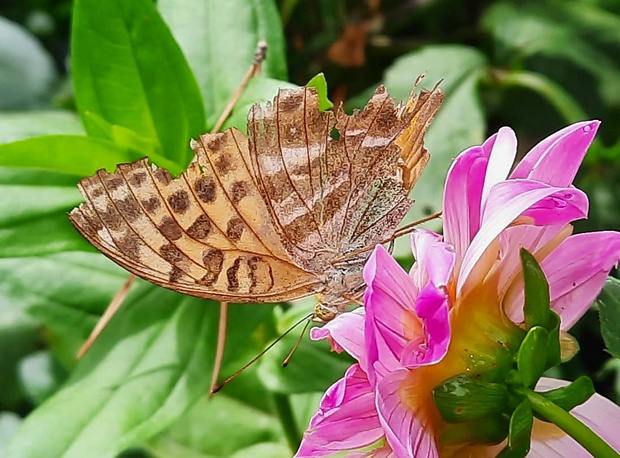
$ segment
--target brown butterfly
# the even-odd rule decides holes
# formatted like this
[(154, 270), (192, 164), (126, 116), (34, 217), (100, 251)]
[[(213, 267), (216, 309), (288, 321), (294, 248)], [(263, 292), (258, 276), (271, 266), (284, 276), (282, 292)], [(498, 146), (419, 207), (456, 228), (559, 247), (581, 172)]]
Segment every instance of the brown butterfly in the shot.
[(347, 116), (342, 109), (321, 112), (316, 89), (304, 87), (293, 90), (281, 90), (271, 104), (252, 106), (248, 116), (248, 136), (233, 128), (222, 133), (206, 134), (190, 144), (196, 155), (182, 176), (173, 179), (167, 170), (149, 164), (146, 158), (133, 163), (120, 165), (113, 174), (100, 169), (94, 176), (80, 180), (79, 187), (86, 201), (68, 215), (79, 232), (109, 258), (141, 278), (181, 293), (226, 302), (271, 302), (286, 301), (312, 294), (322, 295), (315, 311), (317, 319), (328, 322), (363, 292), (362, 269), (373, 247), (394, 237), (397, 226), (414, 203), (408, 196), (429, 158), (422, 139), (444, 97), (440, 89), (413, 91), (405, 104), (396, 105), (381, 86), (363, 110)]

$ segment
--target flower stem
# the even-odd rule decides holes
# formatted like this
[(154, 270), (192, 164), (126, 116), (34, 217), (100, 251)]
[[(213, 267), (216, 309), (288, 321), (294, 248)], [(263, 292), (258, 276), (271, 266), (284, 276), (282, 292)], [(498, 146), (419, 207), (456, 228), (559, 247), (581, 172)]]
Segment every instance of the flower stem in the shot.
[(526, 396), (530, 403), (532, 410), (543, 416), (549, 421), (553, 423), (574, 439), (596, 458), (619, 458), (620, 456), (616, 451), (597, 435), (586, 425), (574, 416), (543, 396), (529, 389), (522, 387), (514, 389), (520, 394)]
[(297, 426), (292, 410), (289, 397), (281, 394), (273, 393), (272, 396), (274, 406), (287, 442), (292, 451), (296, 451), (298, 448), (301, 441), (301, 434)]

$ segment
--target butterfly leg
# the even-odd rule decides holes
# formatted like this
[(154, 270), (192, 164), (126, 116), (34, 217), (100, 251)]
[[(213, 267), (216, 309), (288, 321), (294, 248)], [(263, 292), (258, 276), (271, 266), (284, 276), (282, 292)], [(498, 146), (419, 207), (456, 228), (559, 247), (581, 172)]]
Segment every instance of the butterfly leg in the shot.
[(265, 60), (267, 51), (267, 43), (261, 40), (257, 45), (253, 61), (246, 74), (230, 99), (220, 116), (211, 132), (218, 132), (232, 111), (236, 103), (239, 99), (248, 83), (251, 78), (258, 75), (260, 71), (262, 62)]
[(96, 340), (119, 309), (123, 302), (136, 278), (132, 273), (127, 278), (110, 303), (86, 341), (78, 351), (76, 355), (77, 359), (81, 358), (89, 349)]
[(218, 326), (218, 331), (216, 351), (210, 387), (210, 393), (214, 394), (215, 390), (218, 385), (219, 374), (221, 369), (225, 348), (227, 331), (228, 317), (228, 302), (220, 302), (220, 314)]

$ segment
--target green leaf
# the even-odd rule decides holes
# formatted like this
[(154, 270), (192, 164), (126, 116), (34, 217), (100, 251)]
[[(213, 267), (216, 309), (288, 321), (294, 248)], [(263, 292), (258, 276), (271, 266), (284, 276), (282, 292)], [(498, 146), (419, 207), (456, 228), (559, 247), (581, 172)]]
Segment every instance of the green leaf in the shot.
[(57, 333), (83, 339), (87, 337), (97, 320), (123, 282), (127, 275), (125, 271), (100, 254), (83, 252), (63, 252), (54, 254), (19, 258), (0, 259), (0, 275), (4, 280), (0, 285), (0, 301), (4, 301), (26, 312), (38, 321)]
[(291, 450), (283, 444), (267, 443), (255, 445), (239, 451), (232, 455), (231, 458), (287, 458), (291, 456)]
[(212, 127), (243, 78), (252, 62), (257, 44), (261, 39), (268, 43), (267, 57), (262, 66), (261, 75), (282, 80), (287, 80), (286, 60), (284, 47), (285, 42), (279, 17), (274, 0), (214, 0), (207, 2), (200, 0), (158, 0), (158, 7), (163, 17), (183, 50), (198, 82), (207, 112), (208, 126)]
[(521, 247), (520, 252), (521, 263), (524, 279), (525, 301), (524, 306), (524, 310), (526, 329), (530, 329), (536, 326), (547, 328), (550, 310), (550, 300), (549, 285), (544, 273), (534, 256), (525, 249)]
[(78, 177), (69, 175), (33, 170), (9, 169), (0, 167), (0, 258), (12, 257), (39, 256), (48, 253), (66, 250), (91, 250), (90, 245), (77, 233), (68, 220), (66, 213), (82, 200), (75, 186)]
[(68, 135), (84, 135), (84, 130), (80, 121), (77, 115), (68, 111), (53, 111), (48, 111), (6, 112), (0, 114), (0, 144), (7, 143), (43, 135), (59, 135), (63, 134)]
[[(446, 98), (425, 138), (425, 145), (431, 156), (431, 160), (411, 194), (416, 203), (403, 221), (406, 224), (441, 210), (444, 183), (447, 171), (454, 157), (465, 148), (483, 141), (487, 124), (479, 96), (478, 85), (486, 70), (486, 57), (474, 48), (455, 45), (425, 46), (420, 50), (405, 55), (396, 60), (394, 64), (386, 70), (383, 82), (392, 96), (397, 100), (406, 100), (418, 75), (426, 71), (426, 75), (420, 86), (430, 89), (441, 80), (440, 86), (446, 94)], [(396, 257), (411, 257), (408, 237), (401, 237), (396, 243), (394, 252)], [(362, 108), (374, 90), (370, 94), (353, 100), (347, 107)], [(434, 229), (439, 229), (441, 225), (439, 219), (434, 224)], [(433, 222), (427, 225), (433, 227)]]
[(549, 333), (544, 327), (536, 326), (530, 329), (522, 342), (517, 355), (517, 366), (523, 385), (530, 388), (534, 387), (546, 368), (547, 352), (547, 346)]
[(45, 350), (34, 353), (23, 359), (19, 364), (18, 373), (20, 383), (30, 401), (35, 405), (39, 405), (57, 391), (67, 375), (49, 351)]
[[(41, 337), (38, 331), (38, 323), (30, 317), (14, 302), (5, 299), (0, 294), (0, 346), (2, 350), (0, 356), (0, 401), (0, 410), (11, 409), (15, 410), (25, 401), (23, 388), (19, 385), (17, 376), (19, 363), (22, 358), (34, 351), (41, 342)], [(6, 288), (7, 279), (3, 277), (3, 281), (0, 284), (0, 289)]]
[[(292, 332), (285, 337), (260, 360), (258, 374), (263, 384), (272, 391), (286, 394), (297, 393), (322, 392), (329, 386), (344, 375), (346, 371), (354, 362), (347, 354), (338, 355), (329, 351), (329, 344), (324, 341), (312, 341), (305, 335), (287, 367), (283, 368), (282, 363), (294, 346), (302, 329), (300, 324), (298, 332)], [(311, 312), (315, 301), (312, 297), (303, 300), (297, 305), (278, 319), (278, 331), (281, 335), (296, 322)]]
[[(560, 59), (571, 63), (594, 75), (598, 81), (602, 97), (616, 104), (619, 100), (620, 86), (619, 80), (620, 70), (613, 55), (608, 55), (594, 44), (590, 37), (581, 35), (580, 29), (562, 18), (568, 15), (564, 12), (564, 2), (553, 6), (554, 12), (550, 16), (548, 7), (535, 4), (523, 5), (518, 6), (509, 2), (501, 2), (488, 9), (482, 20), (483, 27), (494, 38), (499, 57), (503, 60), (514, 60), (537, 55)], [(584, 5), (580, 5), (580, 11)]]
[[(112, 456), (129, 447), (142, 443), (171, 425), (206, 392), (209, 386), (218, 324), (218, 308), (208, 301), (187, 297), (140, 281), (131, 291), (124, 305), (91, 349), (81, 361), (72, 376), (61, 390), (32, 413), (26, 420), (9, 446), (7, 457), (84, 457), (95, 458)], [(229, 333), (235, 340), (249, 337), (269, 308), (248, 305), (231, 307)]]
[(499, 458), (521, 458), (527, 456), (530, 449), (531, 436), (533, 425), (533, 413), (528, 401), (524, 399), (517, 407), (511, 416), (509, 429), (508, 442), (507, 446), (496, 456)]
[(588, 377), (582, 376), (577, 379), (566, 386), (548, 391), (538, 393), (568, 412), (569, 411), (578, 406), (586, 402), (595, 392), (594, 386), (592, 380)]
[(433, 390), (433, 398), (440, 413), (445, 420), (451, 423), (472, 421), (493, 415), (501, 414), (508, 408), (508, 390), (505, 384), (487, 382), (471, 376), (459, 375), (445, 381)]
[(588, 118), (588, 116), (569, 92), (562, 88), (559, 84), (543, 75), (532, 72), (522, 71), (513, 71), (500, 76), (500, 81), (503, 85), (508, 86), (523, 87), (539, 94), (551, 104), (564, 119), (568, 123), (576, 122)]
[(37, 137), (6, 144), (0, 146), (0, 167), (10, 167), (33, 168), (84, 176), (91, 175), (98, 169), (104, 168), (112, 172), (118, 163), (131, 162), (144, 157), (144, 154), (138, 151), (120, 147), (109, 141), (91, 137), (64, 135), (51, 135), (49, 136)]
[(604, 287), (597, 299), (601, 330), (604, 341), (608, 351), (617, 358), (620, 358), (620, 280), (609, 276)]
[(12, 412), (4, 412), (0, 411), (0, 456), (5, 456), (6, 449), (10, 440), (14, 435), (18, 429), (20, 424), (22, 420), (18, 415)]
[[(272, 414), (255, 409), (252, 405), (248, 405), (224, 393), (219, 393), (210, 399), (206, 396), (201, 397), (190, 410), (186, 413), (169, 429), (160, 435), (149, 445), (149, 449), (157, 457), (186, 457), (229, 456), (261, 443), (270, 443), (274, 445), (281, 441), (282, 431), (278, 421)], [(285, 445), (289, 458), (292, 452)]]
[(86, 113), (93, 112), (112, 125), (118, 125), (132, 130), (141, 136), (150, 139), (157, 145), (159, 153), (181, 165), (185, 165), (191, 156), (189, 137), (197, 136), (205, 131), (204, 109), (197, 84), (190, 69), (173, 37), (150, 0), (120, 1), (76, 0), (73, 6), (72, 47), (72, 71), (78, 109), (90, 136), (99, 134), (86, 119)]
[(84, 122), (88, 125), (88, 129), (92, 136), (107, 139), (119, 147), (132, 151), (139, 152), (140, 157), (148, 156), (149, 160), (161, 167), (165, 167), (171, 174), (178, 175), (184, 171), (184, 167), (168, 159), (157, 152), (158, 149), (153, 140), (142, 136), (130, 129), (117, 125), (110, 124), (93, 112), (87, 112), (84, 116)]
[(322, 72), (314, 76), (306, 85), (308, 87), (312, 87), (316, 88), (319, 99), (319, 107), (321, 111), (325, 111), (333, 108), (333, 103), (329, 100), (328, 95), (327, 83), (324, 75)]
[(49, 54), (37, 40), (29, 32), (18, 25), (0, 16), (0, 69), (0, 110), (29, 108), (43, 103), (49, 94), (57, 76), (53, 60)]

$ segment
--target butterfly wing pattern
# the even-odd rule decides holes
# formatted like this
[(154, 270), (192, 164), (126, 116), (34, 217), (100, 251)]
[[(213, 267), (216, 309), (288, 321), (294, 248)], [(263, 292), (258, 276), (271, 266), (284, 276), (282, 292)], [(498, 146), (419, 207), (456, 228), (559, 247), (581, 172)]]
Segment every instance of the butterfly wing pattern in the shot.
[(68, 215), (78, 231), (104, 254), (134, 274), (159, 285), (190, 295), (229, 302), (278, 302), (321, 292), (323, 301), (317, 309), (318, 318), (326, 321), (345, 309), (351, 298), (363, 290), (362, 268), (371, 251), (352, 253), (389, 239), (413, 203), (407, 196), (429, 158), (422, 139), (444, 97), (440, 90), (413, 92), (404, 105), (396, 105), (381, 86), (363, 110), (347, 116), (340, 107), (335, 111), (320, 111), (315, 88), (282, 89), (271, 104), (253, 106), (248, 116), (248, 137), (234, 128), (218, 134), (205, 134), (190, 143), (196, 155), (184, 173), (173, 179), (167, 170), (149, 164), (146, 158), (130, 164), (120, 164), (113, 174), (102, 170), (78, 183), (86, 201)]

